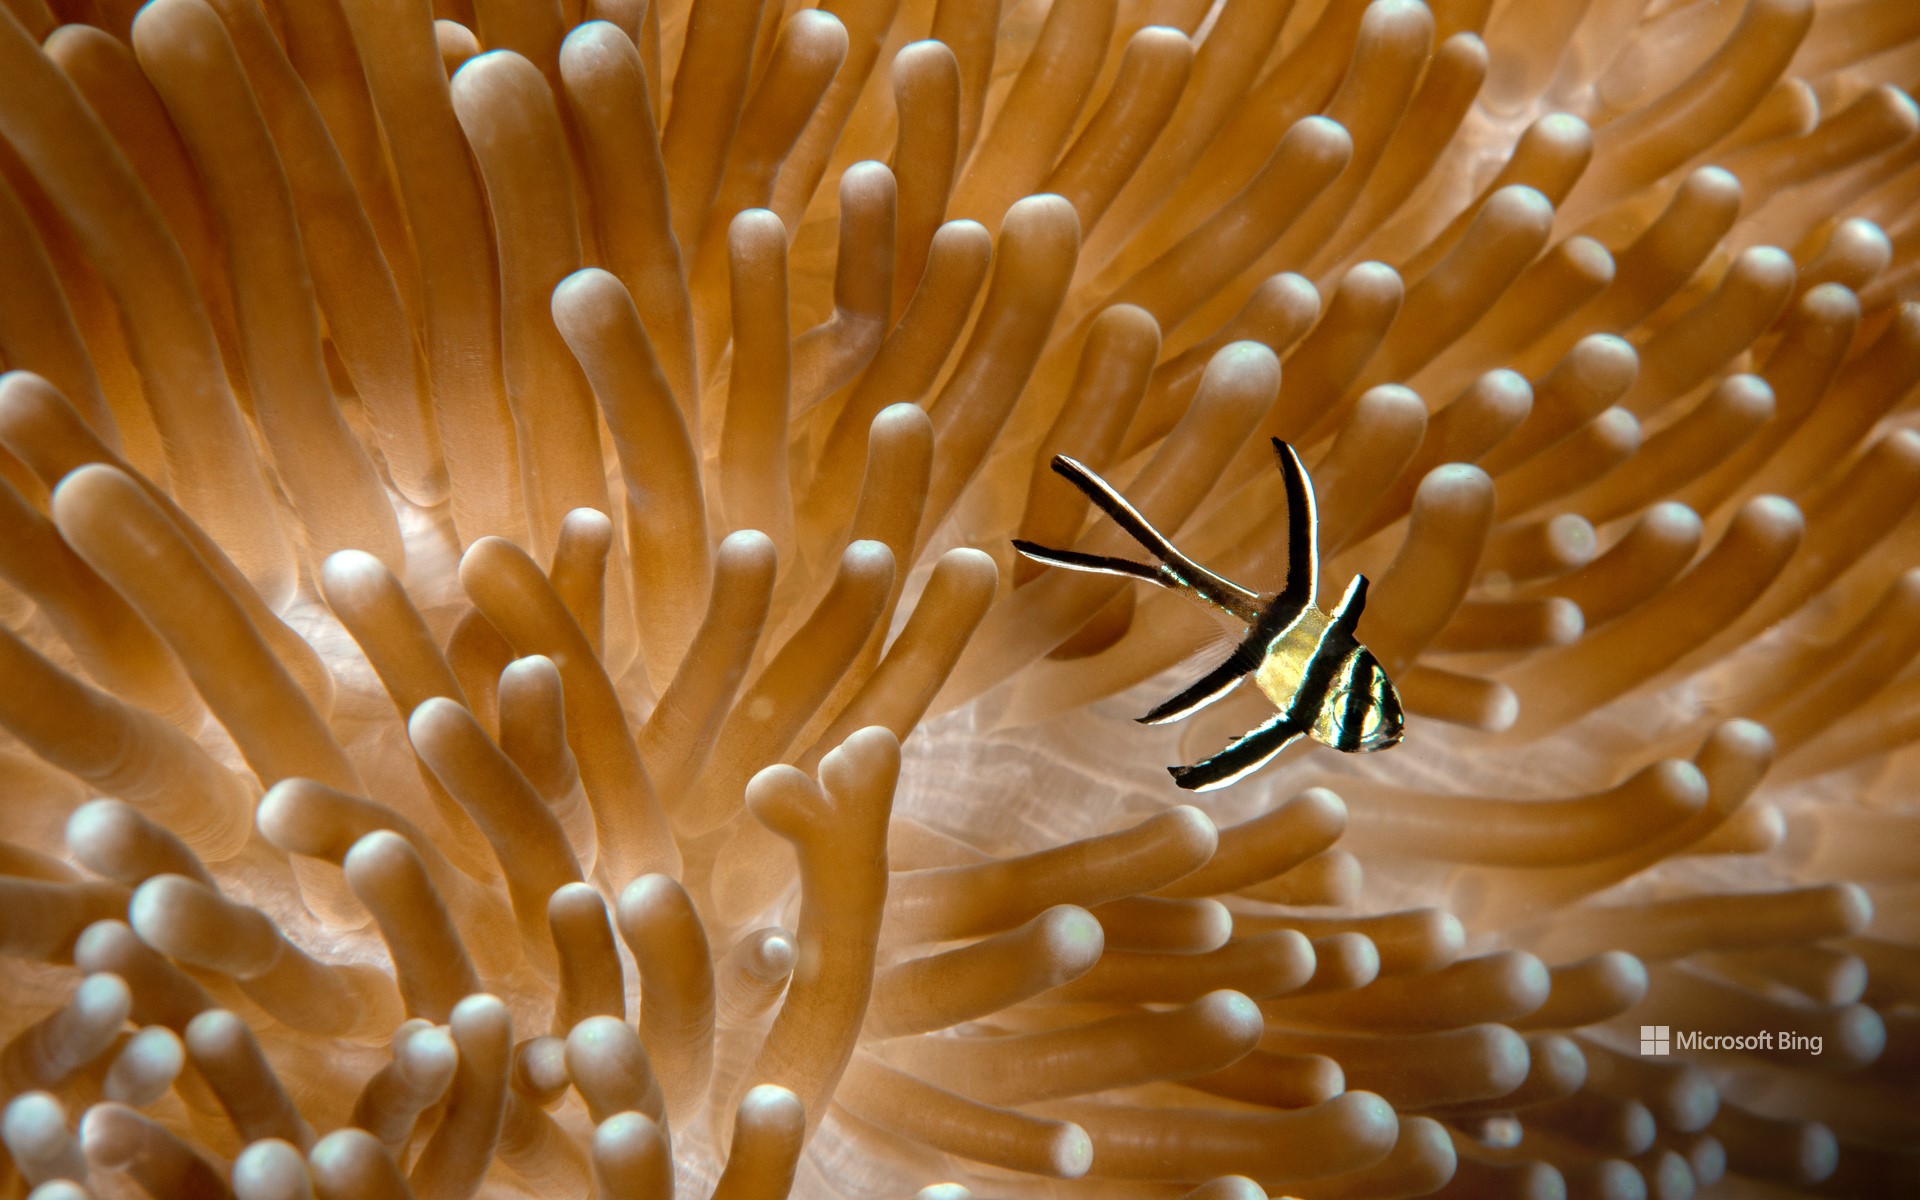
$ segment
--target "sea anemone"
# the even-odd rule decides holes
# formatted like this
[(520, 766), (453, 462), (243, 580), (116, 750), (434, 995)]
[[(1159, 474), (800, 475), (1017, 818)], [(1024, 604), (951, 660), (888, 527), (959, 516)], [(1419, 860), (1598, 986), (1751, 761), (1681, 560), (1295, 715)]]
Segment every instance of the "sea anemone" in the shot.
[[(0, 955), (0, 1191), (42, 1199), (558, 1196), (1359, 1197), (1909, 1196), (1920, 1190), (1920, 813), (1905, 790), (1920, 767), (1920, 437), (1909, 402), (1920, 367), (1920, 7), (1906, 0), (637, 0), (3, 0), (0, 15)], [(1166, 775), (1273, 715), (1254, 688), (1166, 728), (1131, 720), (1226, 652), (1217, 621), (1177, 596), (1015, 559), (1013, 538), (1111, 555), (1122, 543), (1048, 465), (1065, 453), (1103, 474), (1201, 563), (1264, 590), (1287, 575), (1287, 498), (1270, 440), (1298, 446), (1316, 487), (1324, 607), (1356, 572), (1373, 580), (1360, 633), (1406, 702), (1405, 743), (1364, 757), (1299, 745), (1233, 788), (1189, 796)]]

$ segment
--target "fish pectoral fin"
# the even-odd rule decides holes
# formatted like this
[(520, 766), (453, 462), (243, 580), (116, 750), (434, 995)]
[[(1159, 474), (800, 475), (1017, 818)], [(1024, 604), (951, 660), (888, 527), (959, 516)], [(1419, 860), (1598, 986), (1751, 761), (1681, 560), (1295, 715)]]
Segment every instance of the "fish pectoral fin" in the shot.
[(1192, 683), (1136, 720), (1140, 724), (1157, 725), (1184, 718), (1223, 698), (1262, 662), (1263, 644), (1257, 635), (1244, 639), (1227, 659)]
[(1169, 768), (1169, 772), (1178, 786), (1189, 791), (1210, 791), (1233, 784), (1263, 766), (1288, 746), (1303, 736), (1303, 732), (1291, 714), (1283, 713), (1243, 736), (1215, 755), (1195, 765)]

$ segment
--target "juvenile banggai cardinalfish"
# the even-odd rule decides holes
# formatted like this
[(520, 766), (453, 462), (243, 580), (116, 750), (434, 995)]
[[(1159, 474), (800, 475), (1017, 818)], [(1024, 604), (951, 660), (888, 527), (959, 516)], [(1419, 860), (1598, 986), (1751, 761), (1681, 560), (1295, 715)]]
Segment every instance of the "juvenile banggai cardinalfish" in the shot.
[(1258, 769), (1303, 735), (1345, 752), (1369, 752), (1397, 745), (1404, 733), (1404, 715), (1397, 692), (1377, 660), (1357, 639), (1355, 631), (1364, 609), (1368, 581), (1356, 574), (1331, 614), (1316, 606), (1318, 579), (1317, 508), (1311, 483), (1293, 447), (1275, 437), (1273, 442), (1284, 484), (1288, 518), (1288, 569), (1281, 591), (1257, 594), (1213, 573), (1186, 557), (1118, 492), (1090, 469), (1066, 455), (1056, 455), (1050, 465), (1159, 561), (1157, 566), (1014, 540), (1013, 545), (1023, 556), (1073, 570), (1128, 576), (1171, 589), (1228, 614), (1248, 627), (1246, 635), (1226, 661), (1137, 720), (1144, 724), (1160, 724), (1183, 718), (1224, 697), (1248, 675), (1280, 712), (1202, 763), (1168, 768), (1178, 787), (1199, 792), (1228, 786)]

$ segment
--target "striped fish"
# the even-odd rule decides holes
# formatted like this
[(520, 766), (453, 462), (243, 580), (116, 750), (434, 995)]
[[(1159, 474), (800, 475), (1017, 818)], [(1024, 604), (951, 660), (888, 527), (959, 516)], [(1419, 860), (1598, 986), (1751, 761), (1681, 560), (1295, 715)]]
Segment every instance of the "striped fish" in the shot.
[(1086, 466), (1064, 455), (1054, 457), (1051, 468), (1078, 489), (1159, 561), (1156, 566), (1014, 540), (1014, 548), (1031, 559), (1068, 569), (1126, 576), (1170, 588), (1226, 613), (1247, 626), (1247, 634), (1227, 660), (1139, 719), (1142, 724), (1160, 724), (1184, 718), (1222, 698), (1249, 675), (1279, 713), (1200, 764), (1168, 768), (1179, 787), (1200, 792), (1225, 787), (1254, 772), (1303, 735), (1348, 753), (1390, 748), (1401, 740), (1405, 722), (1398, 695), (1377, 660), (1355, 637), (1369, 584), (1357, 574), (1331, 614), (1315, 606), (1318, 582), (1317, 509), (1311, 482), (1291, 445), (1273, 440), (1283, 478), (1288, 512), (1288, 574), (1280, 592), (1257, 594), (1214, 574), (1186, 557), (1146, 521), (1126, 499)]

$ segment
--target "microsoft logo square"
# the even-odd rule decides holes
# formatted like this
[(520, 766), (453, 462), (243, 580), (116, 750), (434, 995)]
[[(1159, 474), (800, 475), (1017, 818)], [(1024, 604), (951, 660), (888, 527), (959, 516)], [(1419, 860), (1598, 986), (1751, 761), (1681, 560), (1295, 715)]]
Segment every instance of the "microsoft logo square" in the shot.
[(1642, 1055), (1670, 1055), (1670, 1027), (1643, 1025), (1640, 1029), (1640, 1051)]

